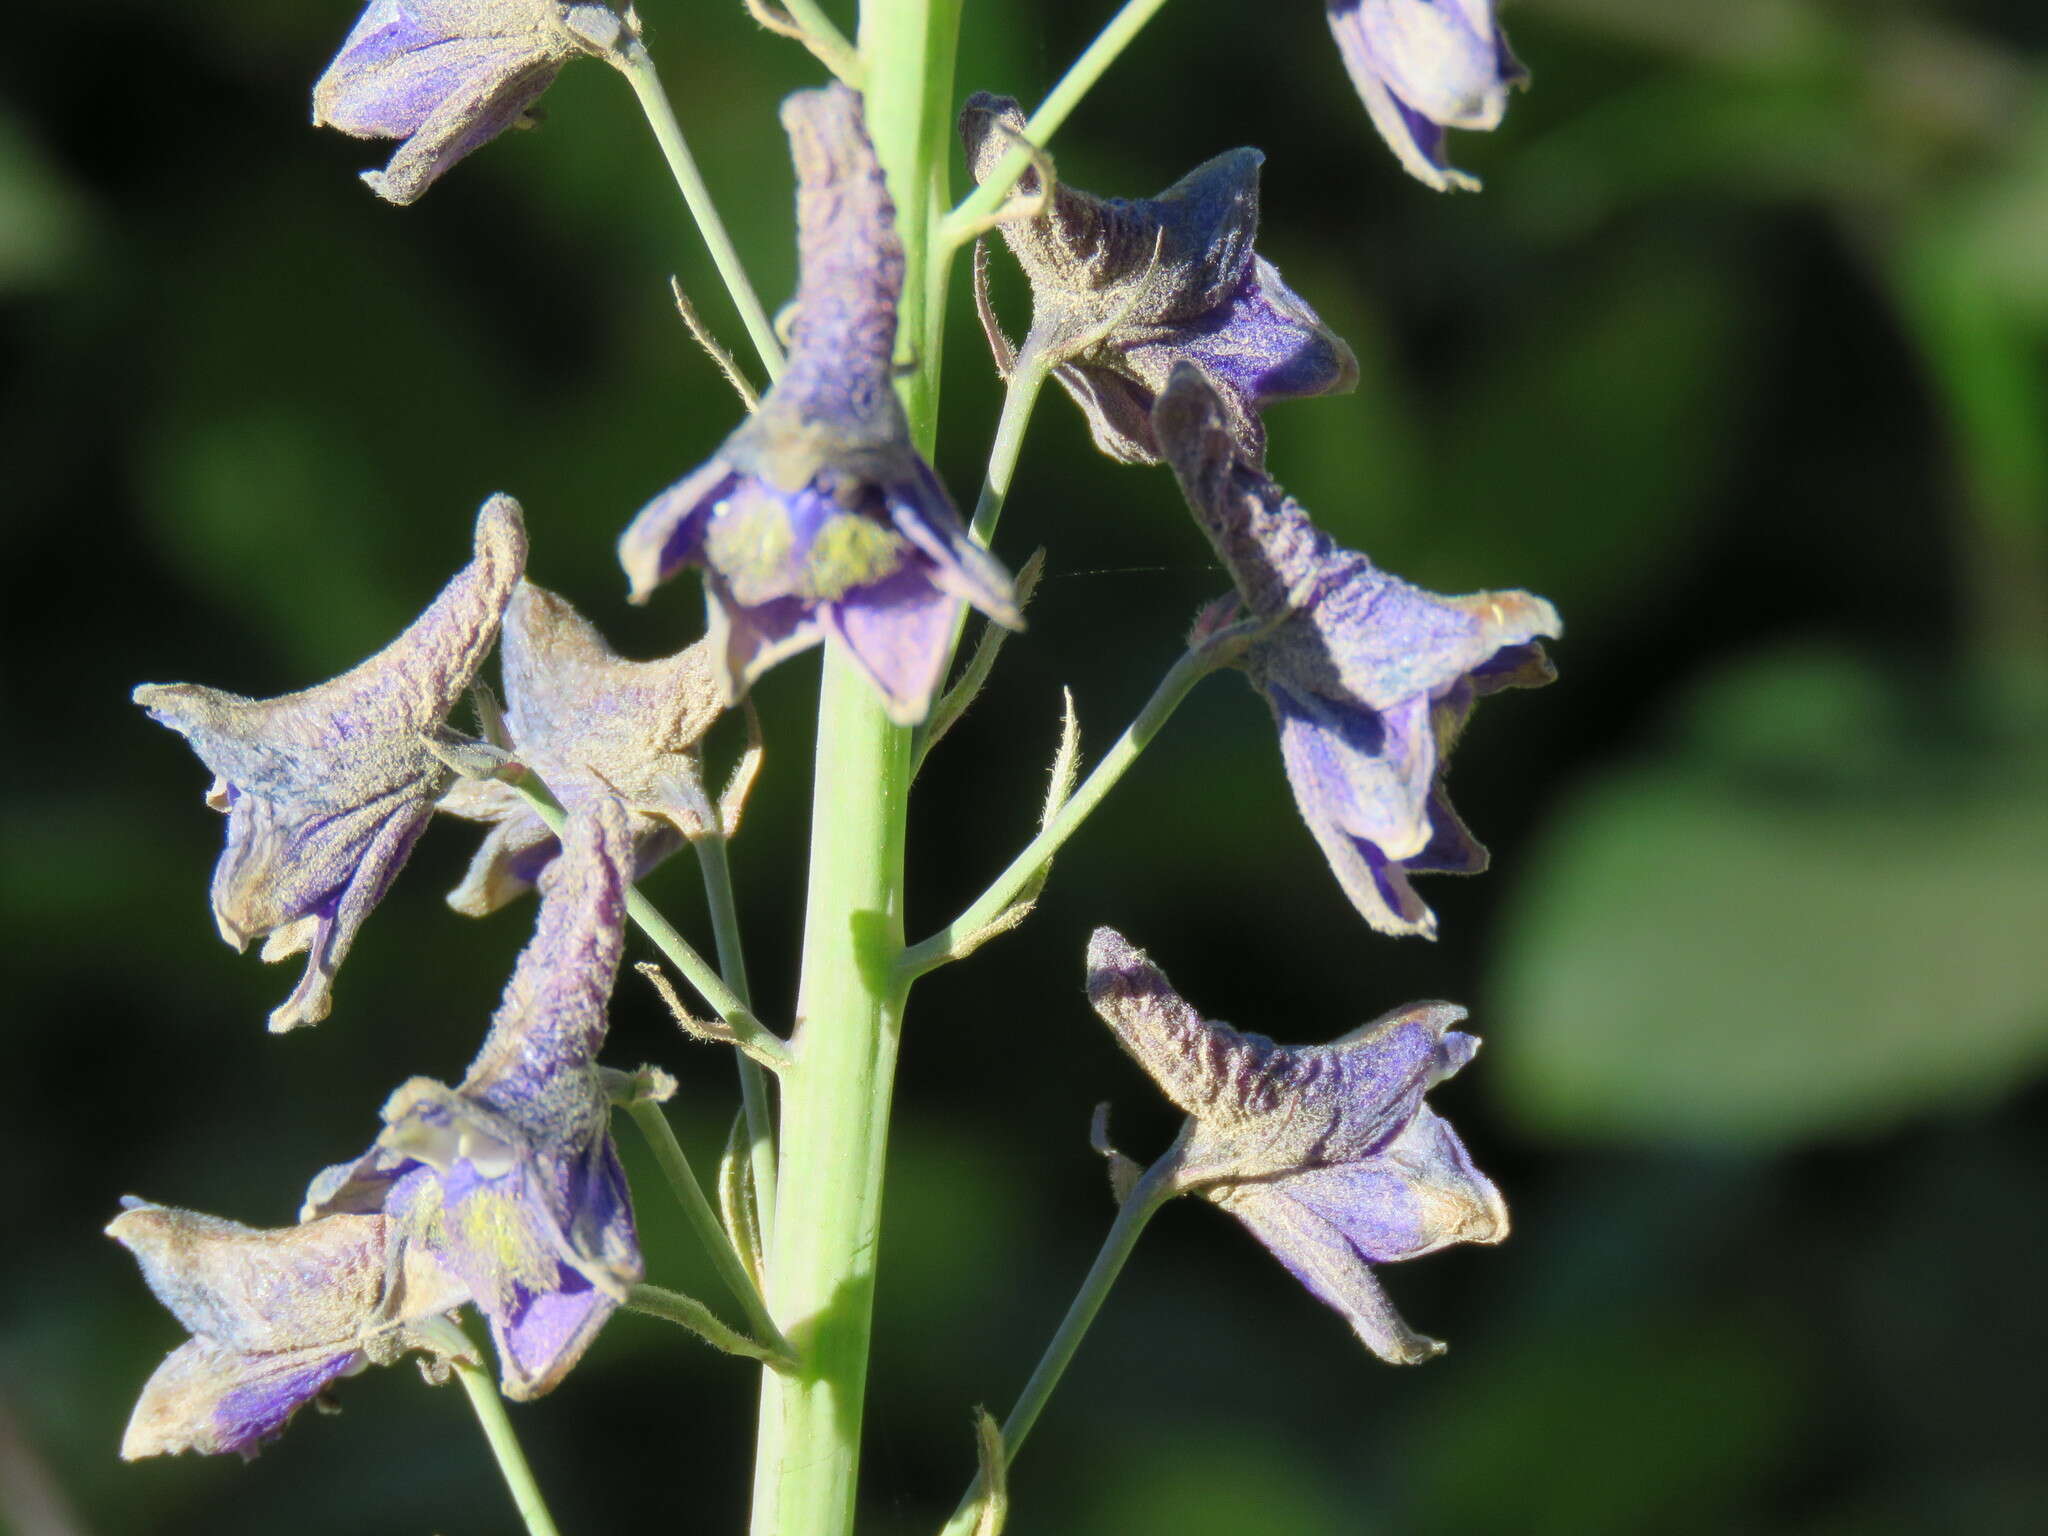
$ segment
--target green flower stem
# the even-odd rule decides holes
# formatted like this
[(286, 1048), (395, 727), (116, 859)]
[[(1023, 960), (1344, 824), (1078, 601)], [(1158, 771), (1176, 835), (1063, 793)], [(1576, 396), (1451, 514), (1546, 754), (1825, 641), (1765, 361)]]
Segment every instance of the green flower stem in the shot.
[(638, 99), (691, 214), (749, 334), (771, 381), (782, 372), (783, 355), (770, 319), (754, 289), (687, 144), (669, 98), (662, 87), (650, 54), (636, 38), (616, 62)]
[(705, 1196), (661, 1106), (641, 1098), (625, 1106), (647, 1140), (672, 1189), (697, 1233), (720, 1277), (747, 1314), (758, 1340), (783, 1359), (794, 1359), (794, 1354), (749, 1276), (725, 1228)]
[[(820, 696), (796, 1051), (802, 1068), (782, 1078), (778, 1206), (767, 1283), (776, 1315), (788, 1319), (801, 1366), (794, 1376), (763, 1373), (751, 1531), (754, 1536), (848, 1536), (853, 1527), (873, 1308), (884, 1159), (906, 984), (896, 965), (902, 942), (905, 820), (910, 771), (908, 730), (889, 723), (869, 680), (850, 659), (827, 648)], [(890, 185), (908, 265), (900, 312), (901, 341), (920, 366), (899, 382), (915, 442), (929, 452), (937, 420), (943, 310), (932, 303), (930, 231), (942, 208), (960, 0), (863, 0), (859, 31), (867, 126)]]
[(859, 54), (838, 27), (815, 0), (782, 0), (789, 15), (807, 35), (806, 46), (840, 78), (857, 89), (862, 83), (863, 69)]
[(1029, 347), (1014, 360), (985, 475), (973, 513), (971, 531), (978, 542), (989, 546), (1012, 484), (1026, 430), (1050, 369), (1040, 350)]
[(956, 958), (963, 941), (983, 933), (1039, 875), (1064, 843), (1092, 813), (1157, 734), (1196, 683), (1230, 661), (1242, 632), (1241, 625), (1185, 652), (1164, 677), (1144, 707), (1060, 810), (972, 905), (947, 926), (903, 952), (899, 963), (907, 982)]
[(696, 1334), (705, 1342), (724, 1353), (754, 1359), (777, 1370), (791, 1370), (795, 1363), (792, 1356), (727, 1327), (707, 1306), (687, 1294), (644, 1283), (632, 1287), (626, 1305), (631, 1309), (675, 1323)]
[[(1179, 1161), (1171, 1154), (1152, 1167), (1132, 1188), (1080, 1288), (1003, 1427), (1003, 1466), (1010, 1466), (1070, 1363), (1151, 1217), (1175, 1193), (1171, 1179)], [(943, 1536), (967, 1536), (975, 1530), (984, 1481), (978, 1475), (943, 1531)]]
[(529, 1536), (559, 1536), (559, 1530), (549, 1511), (520, 1446), (489, 1369), (464, 1357), (476, 1354), (473, 1346), (451, 1322), (447, 1328), (463, 1341), (464, 1355), (452, 1359), (453, 1369), (467, 1395)]
[[(1042, 151), (1107, 69), (1165, 4), (1165, 0), (1128, 0), (1078, 58), (1026, 124), (1022, 136), (1034, 147)], [(942, 221), (937, 231), (938, 252), (942, 258), (964, 243), (1002, 203), (1017, 180), (1032, 163), (1028, 150), (1014, 146), (989, 178)]]
[[(785, 1069), (792, 1059), (787, 1044), (758, 1021), (745, 1001), (635, 886), (627, 888), (627, 911), (632, 920), (689, 982), (740, 1039)], [(513, 784), (558, 838), (566, 820), (560, 804), (541, 780), (529, 770)]]
[[(743, 1006), (752, 1006), (740, 934), (726, 839), (716, 824), (718, 812), (711, 808), (706, 819), (712, 830), (694, 841), (704, 880), (721, 974)], [(764, 1237), (773, 1232), (776, 1189), (776, 1149), (768, 1076), (761, 1066), (743, 1052), (736, 1053), (749, 1141), (749, 1164), (756, 1210)]]

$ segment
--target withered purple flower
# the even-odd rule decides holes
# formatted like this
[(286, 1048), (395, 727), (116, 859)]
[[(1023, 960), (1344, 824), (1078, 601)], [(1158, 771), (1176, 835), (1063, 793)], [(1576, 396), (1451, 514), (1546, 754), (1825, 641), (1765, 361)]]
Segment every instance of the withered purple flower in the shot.
[(838, 84), (790, 95), (781, 108), (798, 176), (799, 283), (787, 369), (751, 417), (730, 435), (713, 459), (645, 507), (622, 536), (619, 553), (637, 602), (686, 565), (704, 567), (712, 638), (727, 699), (737, 699), (761, 671), (823, 639), (843, 649), (876, 684), (893, 719), (907, 725), (923, 718), (948, 656), (960, 600), (970, 602), (1006, 626), (1019, 624), (1008, 575), (968, 534), (942, 485), (915, 448), (893, 385), (897, 314), (905, 263), (894, 211), (854, 91)]
[(385, 169), (362, 174), (370, 189), (393, 204), (411, 204), (453, 164), (523, 119), (566, 62), (579, 55), (607, 56), (628, 36), (624, 20), (606, 5), (545, 0), (373, 0), (314, 89), (314, 122), (362, 138), (403, 139)]
[(1519, 590), (1443, 598), (1378, 570), (1365, 555), (1336, 546), (1274, 482), (1236, 458), (1228, 409), (1196, 369), (1176, 370), (1154, 413), (1158, 437), (1195, 516), (1234, 578), (1242, 605), (1267, 627), (1248, 644), (1239, 663), (1273, 710), (1296, 804), (1353, 905), (1380, 932), (1434, 936), (1436, 917), (1411, 889), (1410, 876), (1426, 872), (1475, 873), (1485, 868), (1487, 855), (1452, 810), (1443, 787), (1444, 760), (1478, 698), (1505, 688), (1540, 686), (1555, 677), (1538, 639), (1561, 634), (1561, 622), (1549, 602)]
[[(1033, 320), (1022, 351), (1053, 365), (1055, 375), (1085, 413), (1099, 449), (1122, 462), (1152, 464), (1161, 458), (1151, 425), (1151, 406), (1177, 362), (1196, 365), (1220, 389), (1241, 456), (1261, 463), (1266, 439), (1261, 412), (1274, 401), (1349, 391), (1357, 382), (1356, 357), (1253, 249), (1258, 229), (1260, 150), (1242, 147), (1214, 157), (1152, 199), (1102, 198), (1057, 182), (1037, 216), (1006, 218), (1001, 231), (1033, 287)], [(1020, 137), (1026, 121), (1015, 100), (977, 92), (958, 118), (970, 170), (978, 181), (988, 178)], [(1017, 183), (1024, 198), (1044, 196), (1041, 172), (1034, 166)], [(1008, 344), (991, 332), (1000, 365)]]
[(421, 1326), (469, 1299), (462, 1283), (423, 1250), (394, 1245), (389, 1221), (381, 1215), (337, 1215), (295, 1227), (266, 1230), (128, 1197), (124, 1212), (105, 1230), (132, 1251), (151, 1289), (193, 1336), (164, 1359), (141, 1393), (121, 1446), (124, 1460), (185, 1451), (254, 1455), (298, 1410), (341, 1379), (415, 1349), (442, 1358), (441, 1342), (421, 1333)]
[(1446, 129), (1493, 130), (1503, 118), (1509, 89), (1527, 84), (1528, 74), (1511, 51), (1494, 18), (1494, 0), (1325, 0), (1327, 19), (1352, 80), (1374, 124), (1409, 173), (1436, 190), (1479, 190), (1479, 181), (1447, 164)]
[(534, 936), (520, 957), (484, 1045), (457, 1089), (420, 1077), (400, 1087), (383, 1109), (385, 1129), (363, 1157), (325, 1170), (309, 1188), (302, 1221), (348, 1213), (387, 1215), (398, 1240), (430, 1255), (456, 1276), (491, 1326), (506, 1396), (527, 1400), (558, 1383), (643, 1271), (627, 1186), (608, 1129), (608, 1104), (594, 1059), (607, 1029), (606, 1009), (620, 957), (630, 843), (624, 809), (608, 796), (571, 795), (562, 853), (540, 878), (542, 900)]
[(1396, 1312), (1369, 1266), (1423, 1256), (1456, 1242), (1499, 1243), (1508, 1233), (1508, 1215), (1498, 1191), (1475, 1167), (1454, 1130), (1423, 1102), (1425, 1090), (1462, 1069), (1479, 1046), (1477, 1038), (1450, 1029), (1466, 1011), (1445, 1003), (1411, 1004), (1325, 1045), (1286, 1046), (1199, 1016), (1141, 951), (1106, 926), (1093, 933), (1088, 955), (1090, 1001), (1126, 1050), (1191, 1119), (1163, 1163), (1173, 1193), (1196, 1193), (1234, 1214), (1318, 1298), (1342, 1314), (1369, 1349), (1389, 1363), (1417, 1364), (1442, 1352), (1445, 1345), (1411, 1331)]
[(181, 733), (215, 776), (207, 804), (228, 815), (227, 843), (212, 880), (211, 901), (221, 935), (238, 949), (262, 935), (266, 962), (307, 953), (305, 974), (289, 998), (269, 1016), (274, 1032), (321, 1020), (330, 1011), (332, 979), (360, 927), (402, 867), (450, 775), (426, 743), (464, 693), (495, 640), (502, 612), (523, 568), (526, 546), (521, 510), (508, 496), (488, 500), (475, 523), (475, 556), (409, 628), (382, 651), (341, 676), (299, 693), (258, 701), (199, 685), (142, 685), (132, 695), (158, 721)]
[[(668, 658), (641, 663), (618, 657), (598, 631), (563, 598), (523, 581), (507, 607), (500, 653), (505, 685), (505, 724), (512, 753), (557, 791), (581, 789), (614, 793), (626, 803), (635, 851), (635, 879), (647, 873), (686, 839), (706, 833), (708, 812), (723, 836), (735, 833), (760, 757), (757, 743), (740, 761), (715, 810), (703, 801), (700, 743), (725, 707), (709, 640), (701, 640)], [(440, 811), (492, 826), (461, 885), (447, 898), (456, 911), (486, 916), (526, 890), (559, 851), (559, 842), (522, 793), (499, 779), (458, 779), (440, 800)]]

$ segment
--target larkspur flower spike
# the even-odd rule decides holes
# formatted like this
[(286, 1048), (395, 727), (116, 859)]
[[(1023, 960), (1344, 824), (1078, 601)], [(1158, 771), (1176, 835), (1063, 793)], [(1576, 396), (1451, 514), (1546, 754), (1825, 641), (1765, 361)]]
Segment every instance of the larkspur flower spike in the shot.
[(571, 796), (561, 855), (541, 880), (542, 901), (534, 936), (521, 955), (485, 1043), (458, 1088), (420, 1077), (403, 1085), (383, 1108), (384, 1129), (367, 1154), (323, 1172), (309, 1187), (302, 1222), (351, 1213), (385, 1215), (407, 1250), (426, 1253), (455, 1276), (490, 1324), (506, 1396), (520, 1401), (543, 1394), (560, 1381), (643, 1272), (627, 1186), (608, 1129), (609, 1107), (595, 1058), (607, 1030), (607, 1006), (621, 953), (631, 844), (623, 807), (610, 796)]
[(290, 1228), (266, 1230), (128, 1197), (124, 1212), (105, 1230), (133, 1253), (151, 1289), (192, 1335), (154, 1372), (137, 1402), (120, 1449), (124, 1460), (187, 1451), (253, 1455), (302, 1407), (369, 1364), (388, 1364), (407, 1350), (423, 1350), (438, 1361), (443, 1347), (421, 1327), (469, 1299), (459, 1280), (423, 1251), (393, 1247), (388, 1219), (380, 1215), (341, 1215)]
[(625, 19), (605, 5), (544, 0), (373, 0), (315, 88), (313, 122), (357, 137), (403, 140), (384, 170), (364, 172), (363, 179), (377, 195), (395, 204), (410, 204), (457, 161), (521, 121), (568, 61), (580, 55), (611, 56), (630, 38)]
[(1235, 1215), (1316, 1297), (1343, 1315), (1366, 1346), (1389, 1363), (1416, 1364), (1443, 1352), (1444, 1346), (1407, 1328), (1373, 1274), (1371, 1266), (1418, 1257), (1458, 1242), (1497, 1243), (1508, 1235), (1508, 1214), (1497, 1189), (1474, 1165), (1454, 1130), (1423, 1102), (1425, 1091), (1469, 1063), (1480, 1042), (1449, 1027), (1465, 1018), (1464, 1009), (1440, 1002), (1409, 1005), (1325, 1045), (1288, 1046), (1205, 1019), (1183, 1000), (1144, 954), (1106, 926), (1095, 931), (1088, 952), (1089, 1000), (1125, 1049), (1191, 1119), (1161, 1166), (1174, 1193), (1196, 1193)]
[[(561, 597), (523, 581), (507, 606), (500, 651), (505, 687), (506, 746), (557, 793), (611, 792), (627, 804), (639, 879), (688, 839), (714, 829), (726, 837), (735, 833), (761, 757), (757, 743), (746, 752), (714, 809), (703, 801), (699, 744), (725, 708), (709, 640), (701, 640), (672, 656), (648, 662), (629, 661), (614, 653), (594, 626)], [(497, 779), (460, 779), (449, 787), (438, 809), (492, 828), (448, 904), (467, 915), (484, 916), (526, 891), (560, 851), (558, 840), (520, 790)]]
[[(1262, 411), (1274, 401), (1350, 391), (1359, 377), (1354, 354), (1253, 248), (1258, 228), (1260, 151), (1242, 147), (1214, 157), (1152, 199), (1103, 198), (1057, 183), (1046, 196), (1037, 167), (1020, 178), (1016, 195), (1046, 199), (1037, 216), (1006, 218), (1001, 231), (1032, 284), (1033, 320), (1022, 351), (1042, 358), (1086, 414), (1097, 447), (1122, 462), (1152, 464), (1161, 458), (1150, 421), (1152, 404), (1177, 363), (1197, 365), (1220, 389), (1242, 457), (1261, 463), (1265, 440)], [(979, 93), (969, 99), (958, 120), (970, 171), (985, 180), (1020, 138), (1026, 118), (1012, 99)]]
[(894, 387), (894, 352), (905, 261), (894, 213), (855, 92), (837, 84), (791, 95), (781, 109), (797, 171), (800, 277), (787, 368), (753, 415), (731, 434), (709, 462), (644, 507), (620, 540), (620, 556), (637, 602), (687, 565), (705, 569), (709, 626), (727, 699), (736, 699), (773, 663), (824, 640), (848, 654), (876, 685), (893, 720), (907, 725), (923, 718), (946, 661), (961, 600), (1014, 628), (1019, 622), (1008, 575), (969, 535), (937, 477), (915, 448)]
[(1494, 17), (1494, 0), (1325, 0), (1327, 18), (1347, 70), (1374, 124), (1409, 174), (1436, 190), (1479, 190), (1479, 181), (1447, 163), (1446, 129), (1493, 130), (1504, 117), (1508, 90), (1526, 85), (1528, 74), (1511, 51)]
[(306, 971), (290, 998), (269, 1016), (274, 1032), (320, 1021), (330, 1011), (332, 979), (366, 917), (388, 889), (427, 822), (450, 775), (426, 744), (469, 686), (497, 636), (501, 615), (523, 569), (526, 547), (521, 509), (507, 496), (487, 501), (476, 522), (474, 557), (409, 628), (381, 652), (341, 676), (302, 692), (260, 701), (197, 685), (143, 685), (132, 696), (156, 720), (181, 733), (215, 777), (207, 803), (228, 816), (226, 845), (212, 880), (212, 907), (223, 938), (238, 948), (262, 936), (266, 962), (307, 953)]
[(1355, 908), (1382, 933), (1434, 936), (1437, 920), (1409, 883), (1419, 873), (1476, 873), (1486, 867), (1487, 855), (1452, 809), (1443, 787), (1444, 761), (1478, 698), (1506, 688), (1541, 686), (1555, 676), (1538, 640), (1561, 635), (1561, 622), (1549, 602), (1519, 590), (1438, 597), (1380, 570), (1364, 555), (1338, 546), (1271, 479), (1237, 459), (1228, 408), (1198, 371), (1182, 366), (1161, 396), (1154, 418), (1158, 436), (1193, 513), (1236, 582), (1241, 604), (1267, 627), (1246, 646), (1239, 664), (1270, 705), (1279, 728), (1283, 760), (1299, 811)]

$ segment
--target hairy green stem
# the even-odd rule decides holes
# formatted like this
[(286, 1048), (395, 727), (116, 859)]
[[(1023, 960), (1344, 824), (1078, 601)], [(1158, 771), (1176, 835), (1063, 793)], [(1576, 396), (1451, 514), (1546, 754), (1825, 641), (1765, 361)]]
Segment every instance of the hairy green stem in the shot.
[(742, 1334), (728, 1327), (704, 1304), (685, 1294), (643, 1282), (631, 1288), (626, 1305), (631, 1309), (672, 1322), (694, 1333), (705, 1342), (724, 1353), (756, 1360), (774, 1369), (789, 1370), (794, 1368), (794, 1359), (788, 1353)]
[[(1127, 0), (1026, 122), (1022, 137), (1032, 146), (1042, 151), (1106, 70), (1164, 5), (1166, 0)], [(1030, 151), (1020, 146), (1012, 148), (985, 182), (942, 221), (935, 235), (941, 259), (965, 242), (1003, 202), (1015, 182), (1031, 164)]]
[(724, 1284), (744, 1309), (758, 1339), (782, 1358), (795, 1357), (787, 1340), (776, 1325), (720, 1219), (705, 1196), (660, 1104), (639, 1098), (625, 1106), (647, 1140), (672, 1189)]
[(617, 63), (634, 90), (690, 212), (771, 380), (780, 375), (784, 357), (771, 321), (755, 291), (688, 146), (669, 99), (660, 82), (652, 58), (642, 43), (635, 39)]
[[(752, 1536), (847, 1536), (853, 1527), (872, 1320), (883, 1168), (905, 987), (896, 964), (902, 943), (904, 834), (909, 773), (909, 731), (890, 723), (869, 680), (853, 661), (828, 647), (821, 686), (812, 809), (811, 855), (795, 1048), (800, 1067), (783, 1079), (778, 1204), (767, 1285), (776, 1315), (785, 1319), (801, 1365), (794, 1376), (763, 1373)], [(899, 382), (913, 436), (928, 452), (936, 426), (944, 313), (930, 304), (930, 225), (939, 212), (950, 120), (960, 0), (866, 0), (859, 25), (867, 126), (888, 180), (906, 253), (899, 341), (919, 365)]]
[(1144, 707), (1069, 799), (975, 902), (950, 924), (903, 952), (900, 963), (906, 978), (910, 980), (954, 959), (962, 940), (978, 934), (1003, 913), (1095, 809), (1145, 749), (1197, 683), (1229, 661), (1241, 631), (1228, 631), (1184, 653), (1161, 681)]
[[(1174, 1193), (1171, 1180), (1179, 1162), (1171, 1152), (1142, 1177), (1126, 1197), (1095, 1260), (1004, 1425), (1002, 1465), (1007, 1468), (1014, 1459), (1078, 1349), (1151, 1217)], [(968, 1536), (975, 1528), (984, 1480), (978, 1475), (945, 1528), (942, 1536)]]
[[(751, 1008), (751, 998), (740, 935), (726, 839), (717, 823), (717, 812), (707, 806), (707, 831), (695, 844), (704, 880), (721, 974), (741, 1003)], [(749, 1164), (755, 1207), (764, 1237), (773, 1231), (776, 1191), (776, 1149), (768, 1076), (761, 1066), (742, 1052), (736, 1052), (749, 1144)]]
[(992, 543), (994, 530), (1007, 499), (1029, 422), (1050, 369), (1041, 352), (1029, 346), (1014, 360), (981, 489), (973, 513), (971, 530), (976, 540), (985, 545)]
[(476, 1353), (462, 1332), (449, 1322), (448, 1329), (462, 1340), (463, 1354), (452, 1359), (452, 1367), (470, 1401), (504, 1481), (529, 1536), (560, 1536), (517, 1438), (489, 1369), (465, 1357)]
[(858, 89), (863, 82), (864, 70), (858, 53), (833, 21), (814, 0), (782, 0), (787, 12), (803, 33), (803, 43), (839, 78)]

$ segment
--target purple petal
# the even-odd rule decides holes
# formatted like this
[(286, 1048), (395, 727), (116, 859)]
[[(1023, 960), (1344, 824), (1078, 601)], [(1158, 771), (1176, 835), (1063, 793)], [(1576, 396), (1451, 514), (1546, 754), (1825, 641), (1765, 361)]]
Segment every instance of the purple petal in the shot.
[(822, 605), (818, 611), (819, 626), (850, 655), (881, 693), (891, 719), (902, 726), (923, 721), (944, 672), (961, 606), (958, 600), (935, 585), (931, 569), (921, 563), (907, 567), (884, 582), (856, 591), (838, 603)]

